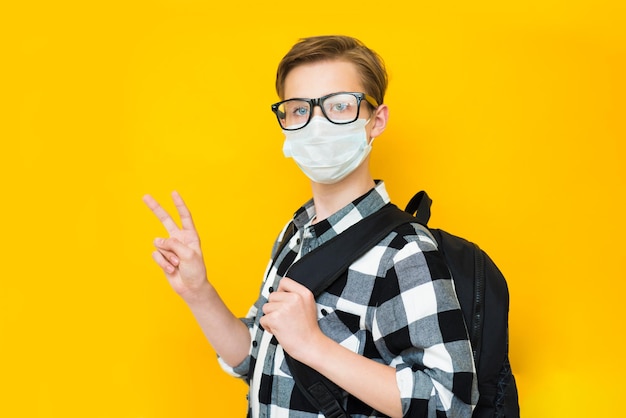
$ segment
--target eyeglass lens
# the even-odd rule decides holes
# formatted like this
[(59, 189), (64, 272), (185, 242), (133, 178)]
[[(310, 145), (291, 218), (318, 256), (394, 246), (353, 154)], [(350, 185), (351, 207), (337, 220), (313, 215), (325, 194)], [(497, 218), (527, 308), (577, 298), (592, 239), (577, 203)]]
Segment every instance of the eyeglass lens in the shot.
[[(357, 119), (359, 111), (359, 101), (355, 95), (341, 93), (324, 98), (321, 104), (324, 114), (331, 122), (340, 123), (350, 123)], [(281, 116), (279, 119), (283, 128), (293, 129), (306, 124), (311, 116), (312, 111), (310, 102), (302, 100), (288, 100), (280, 105), (278, 109)]]

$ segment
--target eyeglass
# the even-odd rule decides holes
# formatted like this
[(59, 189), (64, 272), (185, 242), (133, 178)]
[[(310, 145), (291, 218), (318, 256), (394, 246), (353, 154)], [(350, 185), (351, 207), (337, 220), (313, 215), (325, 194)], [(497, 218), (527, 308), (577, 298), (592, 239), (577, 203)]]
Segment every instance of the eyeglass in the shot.
[(376, 100), (371, 96), (364, 93), (354, 92), (340, 92), (326, 95), (316, 99), (294, 98), (275, 103), (271, 106), (272, 110), (275, 114), (282, 129), (287, 130), (296, 130), (304, 128), (311, 120), (313, 113), (313, 109), (316, 105), (320, 107), (324, 116), (331, 122), (335, 124), (348, 124), (357, 120), (359, 116), (361, 100), (364, 100), (375, 108), (379, 106)]

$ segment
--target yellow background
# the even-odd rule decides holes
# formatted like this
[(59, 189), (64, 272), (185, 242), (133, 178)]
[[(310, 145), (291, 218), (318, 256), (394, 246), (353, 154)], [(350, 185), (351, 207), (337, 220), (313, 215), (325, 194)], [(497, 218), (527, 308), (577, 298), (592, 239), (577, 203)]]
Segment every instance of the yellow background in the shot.
[(403, 1), (304, 2), (98, 1), (3, 2), (0, 8), (0, 141), (1, 215), (0, 308), (0, 417), (131, 417), (135, 418), (245, 416), (245, 385), (219, 371), (214, 355), (188, 311), (151, 260), (152, 238), (165, 233), (140, 198), (150, 192), (172, 210), (169, 193), (177, 188), (191, 207), (203, 240), (210, 277), (234, 311), (242, 316), (254, 300), (275, 234), (294, 210), (309, 197), (308, 183), (292, 162), (282, 157), (282, 135), (268, 106), (277, 100), (273, 87), (276, 64), (298, 37), (332, 33), (355, 35), (384, 56), (391, 76), (386, 100), (392, 112), (388, 130), (375, 142), (372, 163), (374, 176), (385, 179), (393, 200), (402, 206), (416, 190), (427, 189), (435, 201), (432, 224), (478, 242), (506, 273), (511, 293), (511, 356), (524, 417), (590, 417), (623, 415), (624, 343), (626, 137), (626, 8), (624, 1)]

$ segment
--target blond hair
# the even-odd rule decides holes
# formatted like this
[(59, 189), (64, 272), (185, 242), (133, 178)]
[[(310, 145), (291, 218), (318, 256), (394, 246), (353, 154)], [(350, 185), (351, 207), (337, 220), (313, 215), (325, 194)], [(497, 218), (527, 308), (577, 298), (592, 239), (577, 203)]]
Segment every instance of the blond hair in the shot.
[(276, 90), (280, 98), (284, 100), (284, 83), (289, 72), (296, 67), (303, 64), (328, 60), (343, 60), (354, 64), (361, 77), (361, 81), (366, 93), (375, 98), (379, 105), (383, 103), (388, 81), (387, 73), (382, 58), (375, 52), (367, 47), (360, 41), (354, 38), (346, 36), (319, 36), (300, 39), (283, 58), (279, 64), (276, 77)]

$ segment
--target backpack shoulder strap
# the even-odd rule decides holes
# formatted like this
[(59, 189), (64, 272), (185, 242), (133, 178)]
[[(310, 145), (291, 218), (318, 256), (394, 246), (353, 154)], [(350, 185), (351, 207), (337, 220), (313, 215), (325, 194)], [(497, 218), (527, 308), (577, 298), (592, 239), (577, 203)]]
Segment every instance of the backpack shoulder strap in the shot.
[(353, 262), (372, 248), (393, 230), (400, 225), (411, 222), (416, 222), (415, 217), (401, 210), (392, 204), (388, 204), (381, 209), (360, 221), (304, 256), (290, 267), (286, 275), (311, 290), (316, 297), (332, 284), (342, 273), (346, 271)]
[[(319, 247), (304, 256), (290, 267), (286, 275), (307, 287), (316, 297), (332, 284), (353, 262), (372, 248), (393, 230), (403, 224), (417, 221), (413, 216), (399, 209), (394, 205), (388, 204), (379, 211), (365, 218)], [(313, 369), (285, 354), (287, 363), (297, 386), (310, 403), (316, 407), (328, 418), (345, 418), (349, 416), (342, 407), (343, 399), (341, 389), (335, 384)]]

